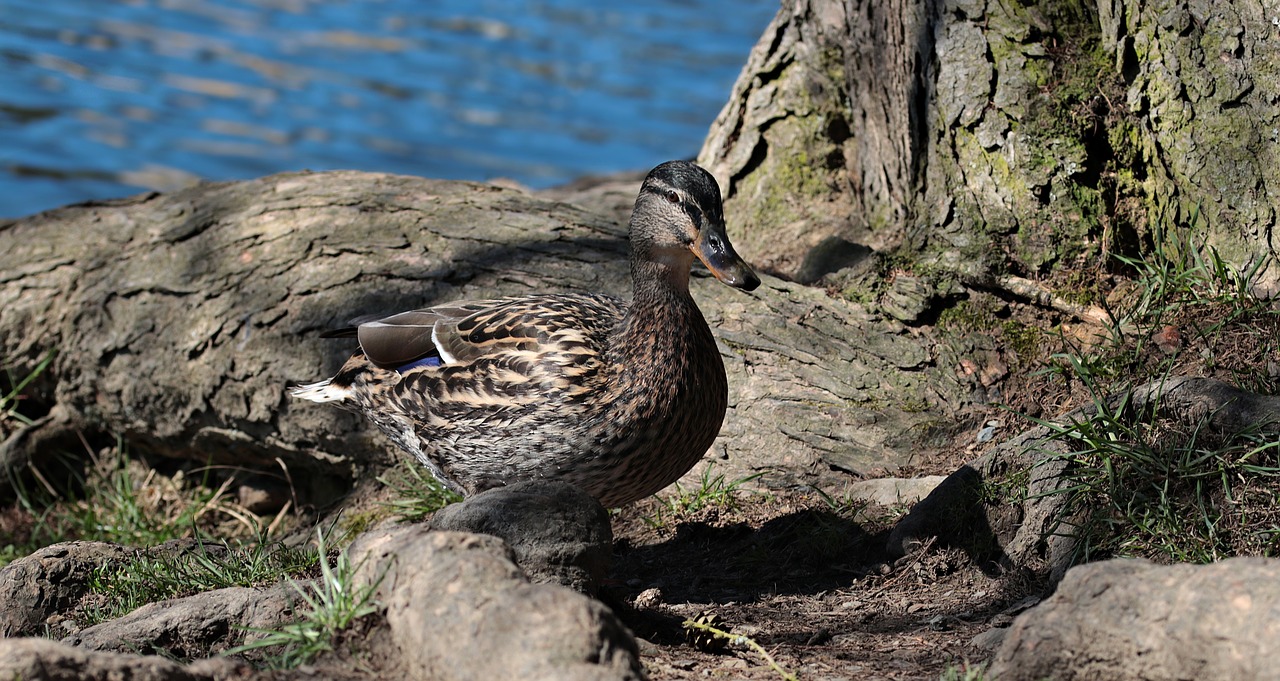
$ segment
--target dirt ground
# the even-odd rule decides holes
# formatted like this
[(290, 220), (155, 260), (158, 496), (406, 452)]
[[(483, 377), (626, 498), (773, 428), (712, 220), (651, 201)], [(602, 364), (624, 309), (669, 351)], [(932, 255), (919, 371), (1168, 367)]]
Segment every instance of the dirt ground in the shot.
[(1041, 588), (1033, 577), (1004, 574), (994, 565), (977, 565), (961, 550), (930, 547), (892, 562), (883, 549), (888, 532), (900, 511), (873, 506), (840, 505), (813, 492), (737, 493), (733, 503), (708, 507), (656, 527), (654, 519), (663, 507), (653, 499), (629, 507), (614, 517), (615, 565), (602, 599), (616, 610), (640, 640), (645, 669), (654, 681), (703, 678), (764, 679), (785, 678), (748, 645), (733, 644), (720, 651), (700, 650), (682, 627), (684, 620), (715, 615), (718, 628), (749, 637), (769, 652), (782, 668), (802, 679), (936, 679), (950, 665), (983, 661), (990, 653), (970, 646), (972, 638), (998, 624), (1007, 625), (1013, 614), (1030, 605)]
[[(732, 502), (674, 516), (654, 497), (621, 511), (614, 517), (615, 561), (611, 583), (602, 595), (640, 639), (646, 672), (656, 681), (703, 678), (785, 679), (748, 645), (732, 644), (719, 651), (702, 650), (691, 642), (681, 623), (702, 616), (717, 616), (720, 628), (752, 638), (798, 679), (936, 679), (949, 667), (986, 661), (993, 651), (973, 644), (974, 636), (1009, 624), (1014, 616), (1038, 602), (1048, 589), (1045, 576), (977, 562), (959, 549), (931, 546), (894, 561), (884, 550), (888, 532), (906, 509), (848, 504), (810, 490), (782, 492), (736, 492)], [(1280, 316), (1266, 312), (1205, 329), (1206, 324), (1233, 317), (1226, 310), (1203, 306), (1178, 310), (1167, 317), (1144, 350), (1145, 332), (1110, 349), (1120, 375), (1137, 381), (1162, 373), (1213, 377), (1272, 395), (1277, 372), (1273, 338), (1280, 330)], [(1102, 330), (1085, 325), (1075, 329), (1076, 337), (1038, 335), (1026, 357), (1014, 354), (1007, 324), (995, 332), (1011, 372), (1002, 380), (1000, 401), (1009, 408), (978, 408), (973, 423), (997, 419), (1004, 425), (994, 441), (983, 447), (958, 439), (898, 476), (946, 475), (995, 444), (1034, 424), (1026, 416), (1062, 414), (1091, 400), (1090, 388), (1069, 372), (1042, 371), (1054, 353), (1081, 351), (1075, 344), (1097, 342)], [(1050, 328), (1067, 320), (1032, 306), (998, 302), (983, 314), (1016, 322), (1024, 328)], [(1159, 344), (1166, 335), (1177, 339), (1176, 350)]]

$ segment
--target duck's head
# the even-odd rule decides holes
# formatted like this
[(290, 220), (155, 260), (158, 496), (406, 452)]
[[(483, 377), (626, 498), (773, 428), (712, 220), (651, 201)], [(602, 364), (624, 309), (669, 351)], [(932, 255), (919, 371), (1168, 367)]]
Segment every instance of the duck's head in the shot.
[(698, 165), (685, 161), (669, 161), (654, 168), (643, 181), (631, 220), (631, 243), (635, 259), (668, 265), (677, 274), (686, 278), (694, 257), (702, 261), (718, 280), (730, 286), (748, 291), (756, 288), (761, 282), (752, 269), (736, 252), (726, 235), (721, 195), (714, 177)]

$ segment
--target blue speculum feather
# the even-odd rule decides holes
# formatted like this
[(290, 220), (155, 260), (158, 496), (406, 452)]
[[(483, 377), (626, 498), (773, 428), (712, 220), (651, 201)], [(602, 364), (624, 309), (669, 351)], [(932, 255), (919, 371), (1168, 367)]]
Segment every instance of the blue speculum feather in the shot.
[(440, 358), (436, 356), (428, 356), (396, 368), (397, 373), (403, 373), (410, 370), (422, 367), (440, 367), (442, 363)]

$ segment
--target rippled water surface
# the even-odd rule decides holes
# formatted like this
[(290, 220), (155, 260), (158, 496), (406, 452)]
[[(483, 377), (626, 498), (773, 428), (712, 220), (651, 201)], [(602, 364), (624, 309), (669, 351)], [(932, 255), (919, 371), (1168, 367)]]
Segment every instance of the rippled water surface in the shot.
[(586, 174), (648, 167), (664, 159), (694, 155), (750, 49), (776, 9), (777, 0), (707, 0), (607, 4), (591, 0), (442, 2), (411, 0), (0, 0), (0, 216), (20, 215), (76, 201), (182, 186), (196, 179), (244, 179), (283, 170), (353, 168), (459, 179), (511, 178), (541, 187)]

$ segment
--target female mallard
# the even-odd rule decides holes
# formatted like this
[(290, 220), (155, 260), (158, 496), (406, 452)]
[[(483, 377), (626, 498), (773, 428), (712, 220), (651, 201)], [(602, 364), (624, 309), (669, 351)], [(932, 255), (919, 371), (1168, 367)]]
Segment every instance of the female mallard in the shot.
[(453, 490), (467, 495), (519, 480), (554, 477), (579, 486), (611, 508), (655, 493), (687, 472), (709, 448), (721, 427), (727, 404), (727, 380), (715, 341), (687, 286), (693, 261), (697, 256), (722, 283), (750, 291), (760, 284), (757, 276), (737, 254), (726, 237), (719, 188), (710, 174), (693, 163), (672, 161), (653, 168), (642, 184), (630, 223), (632, 303), (599, 294), (559, 294), (461, 302), (402, 313), (350, 329), (362, 348), (329, 380), (292, 389), (293, 396), (338, 405), (364, 414)]

